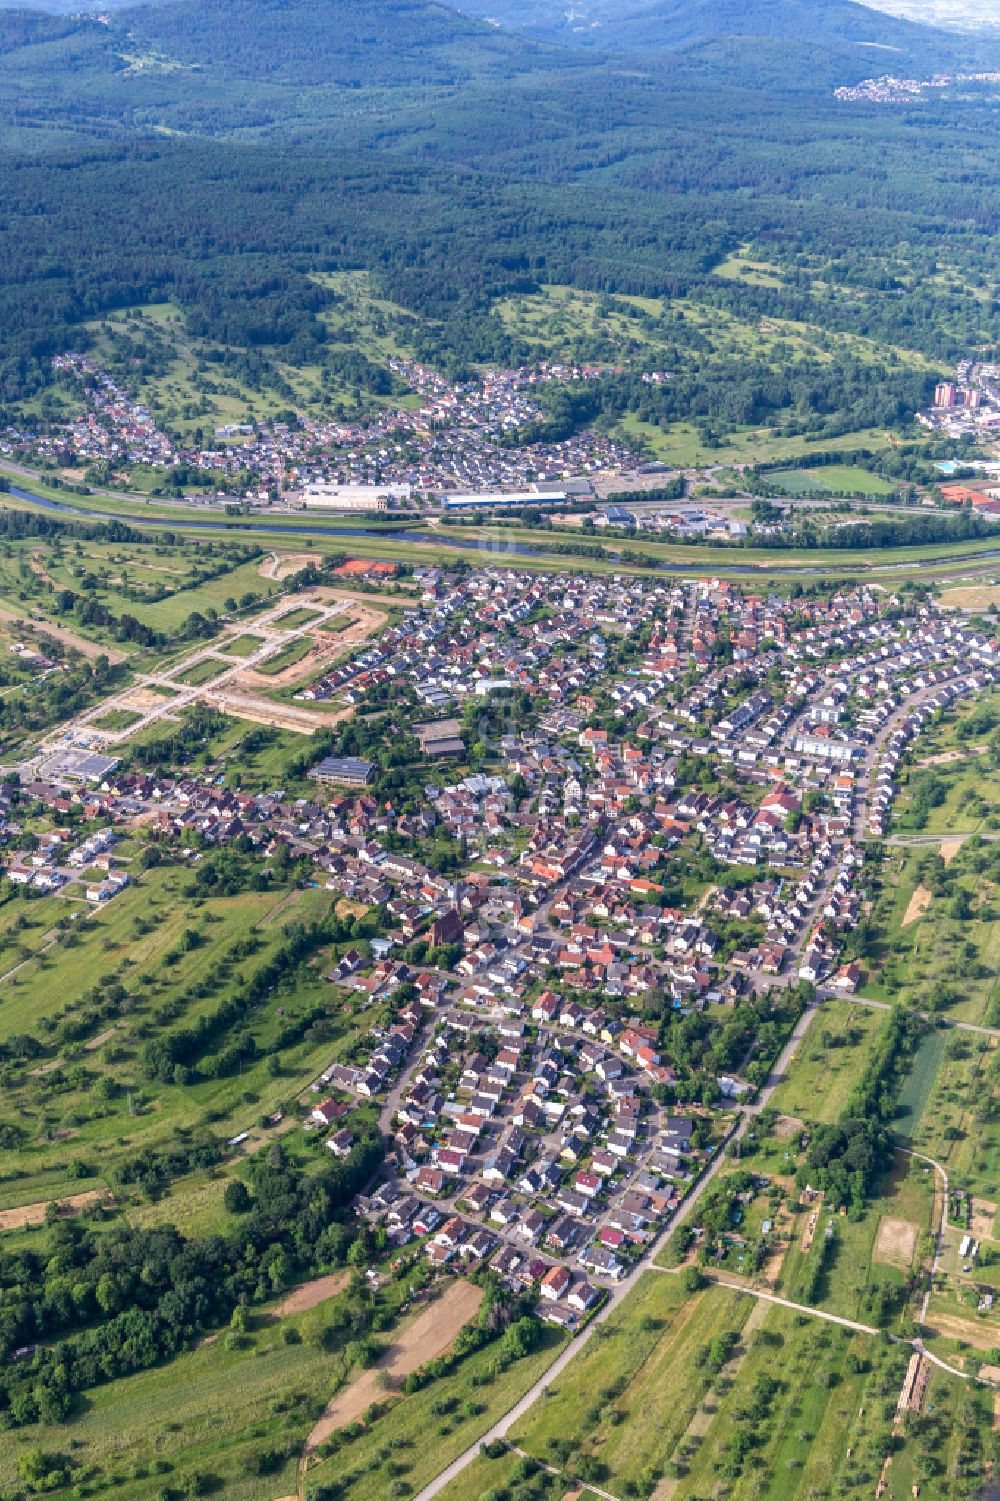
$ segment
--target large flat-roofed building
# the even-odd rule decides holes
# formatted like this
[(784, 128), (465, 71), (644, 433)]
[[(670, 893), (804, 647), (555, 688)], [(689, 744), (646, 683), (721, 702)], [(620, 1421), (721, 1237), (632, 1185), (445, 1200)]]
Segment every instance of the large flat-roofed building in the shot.
[(309, 775), (320, 782), (338, 785), (363, 787), (369, 784), (374, 772), (374, 763), (360, 758), (327, 756), (310, 769)]
[(486, 493), (452, 494), (447, 495), (445, 502), (446, 509), (483, 509), (495, 507), (542, 506), (563, 505), (570, 499), (565, 490), (546, 492), (528, 491), (508, 493)]
[(39, 769), (41, 775), (54, 781), (78, 781), (99, 782), (117, 767), (119, 758), (101, 754), (88, 750), (74, 747), (59, 750), (45, 761)]
[(409, 500), (412, 488), (408, 483), (377, 485), (341, 485), (315, 482), (305, 486), (303, 493), (303, 503), (307, 508), (328, 509), (350, 511), (386, 511), (391, 501)]

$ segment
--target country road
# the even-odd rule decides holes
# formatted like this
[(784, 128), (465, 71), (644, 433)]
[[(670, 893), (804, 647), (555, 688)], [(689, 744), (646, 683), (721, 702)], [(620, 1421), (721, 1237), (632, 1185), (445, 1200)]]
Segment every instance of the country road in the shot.
[[(910, 1007), (903, 1007), (906, 1011), (936, 1026), (949, 1029), (962, 1031), (993, 1038), (1000, 1038), (1000, 1028), (953, 1019), (941, 1014)], [(847, 994), (835, 991), (827, 987), (821, 987), (820, 992), (823, 999), (839, 999), (871, 1009), (890, 1011), (894, 1008), (892, 1003), (855, 994)]]

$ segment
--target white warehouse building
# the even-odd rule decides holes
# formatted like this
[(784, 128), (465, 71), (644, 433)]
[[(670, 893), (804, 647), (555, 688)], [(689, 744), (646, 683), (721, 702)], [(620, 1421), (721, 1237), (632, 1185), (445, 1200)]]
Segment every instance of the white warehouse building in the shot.
[(413, 488), (408, 483), (377, 485), (340, 485), (321, 482), (314, 482), (305, 486), (303, 493), (303, 504), (308, 508), (354, 511), (383, 511), (388, 509), (390, 500), (409, 500)]

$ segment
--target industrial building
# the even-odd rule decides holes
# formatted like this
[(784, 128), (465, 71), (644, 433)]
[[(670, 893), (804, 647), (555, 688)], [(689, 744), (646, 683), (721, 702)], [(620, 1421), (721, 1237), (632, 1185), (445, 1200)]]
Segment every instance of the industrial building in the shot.
[(445, 500), (445, 509), (456, 509), (564, 505), (570, 500), (565, 490), (540, 493), (535, 491), (504, 493), (449, 494)]
[(413, 488), (407, 483), (379, 485), (340, 485), (315, 482), (306, 486), (303, 492), (303, 503), (306, 508), (328, 509), (348, 511), (374, 512), (388, 510), (391, 501), (409, 501)]

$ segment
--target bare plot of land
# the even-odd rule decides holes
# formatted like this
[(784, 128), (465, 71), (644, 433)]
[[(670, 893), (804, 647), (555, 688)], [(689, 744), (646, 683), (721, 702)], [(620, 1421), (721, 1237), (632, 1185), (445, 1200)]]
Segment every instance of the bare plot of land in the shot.
[(261, 565), (259, 571), (263, 577), (274, 580), (281, 580), (310, 566), (318, 566), (322, 560), (321, 554), (312, 552), (303, 552), (283, 555), (273, 554)]
[(873, 1255), (873, 1261), (907, 1270), (912, 1264), (919, 1232), (918, 1227), (908, 1221), (885, 1215), (881, 1220)]
[[(292, 685), (318, 674), (324, 664), (336, 657), (341, 651), (340, 638), (334, 639), (326, 636), (321, 638), (313, 637), (312, 642), (305, 654), (272, 672), (264, 672), (250, 668), (238, 674), (233, 680), (233, 685), (239, 689), (270, 689)], [(300, 650), (298, 642), (292, 639), (287, 647), (273, 654), (276, 660), (285, 650)]]
[(483, 1296), (483, 1290), (461, 1278), (453, 1282), (442, 1296), (434, 1300), (399, 1336), (377, 1363), (331, 1401), (308, 1437), (304, 1453), (308, 1456), (336, 1430), (360, 1418), (370, 1405), (384, 1395), (384, 1377), (394, 1386), (422, 1364), (440, 1354), (449, 1346), (464, 1325), (475, 1315)]
[(105, 1189), (89, 1191), (50, 1201), (42, 1201), (8, 1210), (0, 1211), (0, 1231), (20, 1229), (43, 1223), (50, 1203), (55, 1204), (62, 1213), (70, 1213), (110, 1197)]
[(974, 1197), (971, 1201), (971, 1207), (970, 1232), (975, 1240), (994, 1239), (994, 1227), (997, 1211), (997, 1203)]
[(306, 1312), (339, 1293), (348, 1285), (350, 1278), (350, 1271), (342, 1271), (316, 1278), (295, 1288), (283, 1300), (274, 1311), (274, 1317), (281, 1318)]
[(964, 841), (964, 837), (960, 836), (942, 840), (939, 848), (939, 852), (943, 861), (946, 866), (956, 857)]
[(925, 1324), (934, 1333), (965, 1342), (980, 1350), (992, 1350), (997, 1344), (997, 1333), (995, 1325), (963, 1318), (950, 1314), (936, 1311), (932, 1309)]
[(928, 910), (932, 901), (932, 894), (926, 886), (919, 884), (911, 896), (902, 920), (901, 926), (905, 927), (919, 920)]
[(960, 762), (972, 756), (981, 756), (986, 754), (988, 749), (987, 745), (977, 745), (972, 747), (960, 749), (955, 748), (923, 758), (917, 762), (918, 767), (924, 768)]
[(964, 585), (943, 590), (940, 596), (941, 606), (967, 610), (977, 610), (987, 608), (992, 604), (1000, 604), (1000, 585)]
[(227, 689), (205, 692), (201, 697), (211, 707), (245, 720), (301, 733), (311, 733), (317, 729), (327, 727), (353, 714), (353, 707), (332, 713), (323, 713), (276, 702), (268, 699), (231, 692)]
[(780, 1115), (777, 1121), (774, 1134), (779, 1139), (788, 1139), (801, 1133), (804, 1128), (804, 1122), (796, 1117), (787, 1115)]
[(161, 707), (165, 701), (163, 692), (148, 687), (140, 686), (125, 694), (119, 701), (122, 708), (133, 711), (144, 711)]

